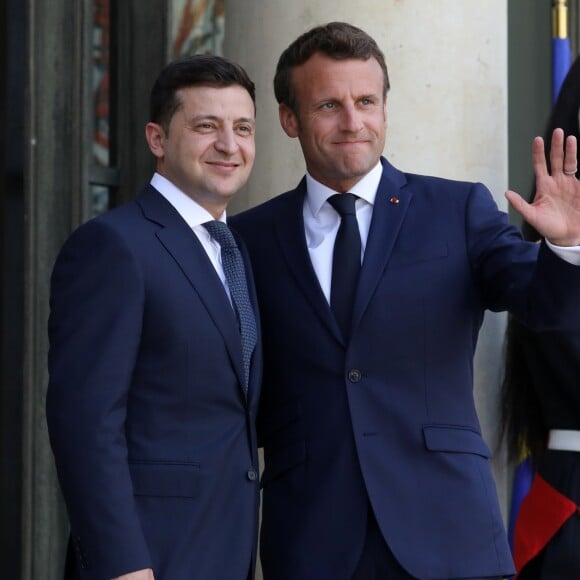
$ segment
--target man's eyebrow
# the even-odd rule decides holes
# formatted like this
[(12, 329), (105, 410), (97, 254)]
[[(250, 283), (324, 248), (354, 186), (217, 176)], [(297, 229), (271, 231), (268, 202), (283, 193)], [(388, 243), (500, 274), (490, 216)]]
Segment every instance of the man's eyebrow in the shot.
[[(216, 115), (200, 113), (190, 118), (189, 122), (192, 123), (199, 121), (208, 120), (218, 122), (222, 122), (223, 118)], [(243, 122), (255, 125), (255, 119), (250, 117), (241, 117), (234, 120), (235, 123)]]
[(245, 122), (250, 124), (255, 125), (255, 120), (254, 118), (246, 117), (240, 117), (240, 118), (235, 121), (238, 122)]
[(207, 120), (218, 121), (222, 120), (218, 116), (209, 114), (201, 113), (199, 113), (189, 118), (189, 122), (192, 123), (198, 121)]

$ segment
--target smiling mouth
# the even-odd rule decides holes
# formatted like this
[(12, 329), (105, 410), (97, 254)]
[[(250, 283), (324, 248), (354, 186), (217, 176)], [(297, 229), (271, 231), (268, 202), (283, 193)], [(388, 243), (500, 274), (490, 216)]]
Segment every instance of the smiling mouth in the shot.
[(340, 141), (334, 143), (337, 145), (356, 145), (369, 143), (369, 141), (367, 140), (362, 140), (358, 139), (360, 140), (344, 141)]
[(214, 167), (231, 169), (239, 167), (241, 165), (240, 163), (221, 161), (210, 161), (206, 163)]

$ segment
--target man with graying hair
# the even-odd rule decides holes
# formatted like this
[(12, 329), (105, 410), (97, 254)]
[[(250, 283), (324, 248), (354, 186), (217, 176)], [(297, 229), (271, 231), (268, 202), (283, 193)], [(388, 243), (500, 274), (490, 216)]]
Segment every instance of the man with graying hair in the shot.
[(506, 193), (510, 202), (545, 238), (540, 247), (524, 241), (483, 185), (401, 172), (382, 156), (386, 138), (388, 75), (383, 53), (367, 33), (344, 22), (314, 27), (292, 42), (279, 59), (274, 82), (281, 126), (289, 137), (299, 139), (308, 171), (296, 188), (232, 219), (248, 246), (256, 281), (264, 341), (264, 377), (258, 429), (265, 455), (261, 556), (265, 580), (477, 579), (505, 577), (514, 572), (489, 461), (491, 452), (482, 437), (473, 397), (473, 357), (484, 312), (508, 310), (535, 330), (580, 328), (580, 184), (573, 175), (576, 165), (576, 141), (556, 131), (552, 139), (551, 176), (546, 169), (541, 138), (533, 143), (533, 162), (539, 191), (530, 206), (514, 192)]

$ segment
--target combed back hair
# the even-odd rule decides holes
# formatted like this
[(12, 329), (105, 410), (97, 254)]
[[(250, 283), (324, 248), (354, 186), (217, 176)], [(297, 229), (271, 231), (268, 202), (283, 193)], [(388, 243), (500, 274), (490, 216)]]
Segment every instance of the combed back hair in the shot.
[(317, 53), (321, 54), (335, 60), (357, 59), (366, 61), (370, 58), (376, 59), (383, 72), (383, 96), (386, 96), (390, 87), (388, 73), (384, 55), (373, 38), (361, 29), (344, 22), (332, 22), (321, 26), (314, 27), (300, 36), (285, 49), (279, 59), (274, 80), (274, 91), (278, 103), (286, 105), (296, 112), (295, 92), (292, 83), (292, 73), (294, 68), (304, 63)]
[(182, 105), (177, 93), (179, 89), (197, 86), (206, 86), (219, 88), (238, 85), (247, 90), (255, 106), (255, 86), (244, 69), (240, 65), (220, 56), (204, 54), (181, 57), (169, 63), (162, 69), (153, 86), (150, 97), (150, 122), (157, 123), (167, 132), (172, 118), (175, 113)]
[(542, 347), (538, 345), (535, 333), (522, 325), (510, 313), (508, 320), (505, 348), (505, 357), (506, 363), (501, 392), (499, 443), (505, 442), (509, 461), (516, 464), (528, 455), (537, 461), (545, 450), (548, 432), (543, 416), (542, 405), (534, 384), (538, 379), (534, 377), (529, 361), (530, 349), (540, 356)]

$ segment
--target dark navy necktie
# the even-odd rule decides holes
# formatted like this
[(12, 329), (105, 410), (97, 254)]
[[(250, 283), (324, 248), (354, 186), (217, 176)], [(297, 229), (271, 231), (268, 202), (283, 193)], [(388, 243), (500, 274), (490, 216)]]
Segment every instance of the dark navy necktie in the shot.
[(203, 224), (213, 239), (217, 241), (221, 248), (222, 264), (225, 276), (239, 324), (241, 337), (243, 362), (245, 381), (244, 389), (246, 392), (249, 384), (250, 363), (252, 354), (257, 342), (257, 333), (256, 320), (249, 295), (245, 270), (242, 256), (231, 231), (225, 223), (214, 220)]
[(350, 334), (354, 301), (361, 265), (361, 242), (358, 224), (356, 217), (355, 204), (357, 196), (351, 193), (344, 193), (331, 196), (328, 201), (341, 216), (341, 221), (335, 241), (333, 256), (330, 306), (342, 331), (344, 339), (348, 339)]

